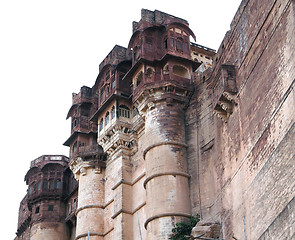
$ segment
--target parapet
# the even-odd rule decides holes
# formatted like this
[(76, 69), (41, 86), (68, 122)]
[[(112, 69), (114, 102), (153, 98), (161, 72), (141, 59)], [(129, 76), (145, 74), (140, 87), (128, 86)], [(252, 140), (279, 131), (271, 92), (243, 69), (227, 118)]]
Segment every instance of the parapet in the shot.
[(151, 11), (147, 9), (142, 9), (141, 12), (141, 18), (140, 22), (138, 22), (134, 21), (132, 24), (133, 29), (133, 33), (137, 31), (140, 27), (143, 22), (150, 23), (148, 24), (155, 25), (162, 25), (168, 18), (183, 22), (184, 24), (188, 25), (188, 22), (184, 19), (176, 17), (172, 15), (168, 14), (164, 12), (158, 11), (160, 10)]

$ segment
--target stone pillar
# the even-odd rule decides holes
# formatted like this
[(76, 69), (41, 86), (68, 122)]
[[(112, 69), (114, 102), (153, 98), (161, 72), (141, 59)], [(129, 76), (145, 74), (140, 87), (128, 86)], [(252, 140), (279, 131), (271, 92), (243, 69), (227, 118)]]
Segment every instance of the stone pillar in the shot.
[(145, 225), (147, 232), (147, 240), (153, 240), (168, 239), (176, 222), (182, 221), (185, 218), (190, 216), (191, 212), (189, 193), (189, 176), (187, 172), (185, 136), (184, 121), (184, 112), (180, 104), (172, 103), (172, 101), (162, 101), (164, 102), (149, 103), (146, 111), (145, 120), (146, 147), (143, 153), (143, 156), (146, 162), (146, 178), (144, 185), (146, 189), (147, 199), (147, 218)]
[(76, 240), (84, 239), (88, 239), (88, 235), (90, 236), (89, 240), (102, 240), (104, 235), (104, 220), (103, 216), (104, 192), (104, 168), (97, 166), (96, 161), (84, 161), (80, 158), (79, 158), (71, 163), (71, 168), (74, 173), (76, 178), (79, 182), (78, 195), (78, 207), (76, 213), (77, 218), (76, 231)]

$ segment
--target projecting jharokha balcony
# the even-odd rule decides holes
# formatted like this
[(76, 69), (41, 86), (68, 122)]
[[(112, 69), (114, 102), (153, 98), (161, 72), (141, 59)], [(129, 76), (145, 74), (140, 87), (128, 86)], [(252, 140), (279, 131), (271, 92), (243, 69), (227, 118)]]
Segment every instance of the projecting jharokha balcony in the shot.
[(133, 83), (134, 81), (133, 92), (133, 96), (135, 96), (142, 90), (143, 86), (163, 82), (167, 82), (174, 83), (183, 87), (187, 86), (192, 83), (192, 76), (191, 71), (187, 68), (181, 65), (175, 64), (166, 64), (161, 71), (156, 72), (151, 68), (147, 67), (145, 73), (144, 71), (140, 71), (135, 77)]
[(85, 117), (81, 116), (80, 118), (73, 119), (72, 124), (72, 130), (71, 132), (72, 134), (77, 131), (78, 132), (96, 132), (97, 130), (97, 125), (92, 122), (90, 122), (88, 117)]
[(105, 155), (101, 146), (97, 144), (93, 144), (95, 145), (83, 146), (79, 146), (71, 155), (71, 160), (72, 160), (79, 157), (83, 159), (82, 160), (86, 161), (91, 160), (99, 160), (103, 161), (105, 159), (104, 156)]

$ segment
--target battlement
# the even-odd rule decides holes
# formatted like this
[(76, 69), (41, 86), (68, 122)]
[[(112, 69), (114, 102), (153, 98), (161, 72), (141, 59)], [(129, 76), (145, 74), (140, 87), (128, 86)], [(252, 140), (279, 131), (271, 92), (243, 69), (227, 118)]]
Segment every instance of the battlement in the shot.
[(147, 9), (142, 9), (141, 12), (141, 20), (138, 22), (135, 21), (132, 23), (133, 33), (138, 30), (143, 23), (148, 23), (152, 25), (160, 25), (164, 24), (167, 20), (168, 19), (172, 19), (183, 23), (188, 25), (188, 22), (184, 19), (177, 17), (174, 16), (161, 11), (157, 10), (152, 11)]
[(69, 158), (63, 155), (43, 155), (31, 161), (30, 168), (35, 167), (45, 163), (46, 162), (57, 162), (59, 163), (64, 162), (68, 163), (69, 162)]
[(105, 66), (109, 64), (112, 65), (116, 65), (120, 62), (125, 60), (129, 60), (131, 59), (131, 55), (129, 54), (130, 55), (125, 54), (127, 53), (127, 49), (124, 47), (117, 45), (114, 46), (114, 47), (100, 64), (99, 66), (99, 70), (100, 72), (103, 68)]

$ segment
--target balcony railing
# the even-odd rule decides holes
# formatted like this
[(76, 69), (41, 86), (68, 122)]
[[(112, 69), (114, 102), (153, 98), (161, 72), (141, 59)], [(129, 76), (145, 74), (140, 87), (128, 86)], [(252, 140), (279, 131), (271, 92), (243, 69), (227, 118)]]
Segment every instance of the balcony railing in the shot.
[(142, 89), (146, 84), (151, 85), (149, 84), (154, 83), (164, 81), (169, 81), (174, 82), (182, 86), (186, 86), (190, 84), (191, 83), (191, 79), (179, 76), (176, 75), (172, 73), (172, 70), (170, 70), (171, 72), (163, 74), (164, 73), (154, 73), (152, 78), (150, 78), (144, 77), (142, 81), (138, 86), (133, 89), (133, 96), (136, 96)]
[(100, 145), (96, 144), (88, 146), (79, 146), (79, 147), (76, 151), (71, 154), (71, 159), (76, 159), (74, 158), (80, 157), (84, 160), (86, 161), (89, 160), (99, 160), (104, 159), (104, 154), (102, 149)]

